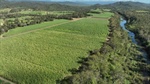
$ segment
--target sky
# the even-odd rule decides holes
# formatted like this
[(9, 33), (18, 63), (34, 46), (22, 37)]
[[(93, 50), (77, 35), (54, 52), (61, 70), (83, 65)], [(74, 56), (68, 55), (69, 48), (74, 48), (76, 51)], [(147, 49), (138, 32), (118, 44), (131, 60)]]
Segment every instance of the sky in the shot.
[[(150, 0), (49, 0), (51, 1), (132, 1), (139, 2), (150, 3)], [(48, 1), (48, 0), (47, 0), (47, 1)]]

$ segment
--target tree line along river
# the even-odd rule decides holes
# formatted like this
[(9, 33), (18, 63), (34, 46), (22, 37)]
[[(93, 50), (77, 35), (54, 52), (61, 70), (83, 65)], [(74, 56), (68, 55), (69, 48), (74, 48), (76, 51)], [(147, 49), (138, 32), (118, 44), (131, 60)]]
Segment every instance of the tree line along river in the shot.
[[(133, 43), (137, 45), (138, 45), (138, 44), (135, 38), (135, 34), (127, 29), (125, 25), (127, 22), (125, 19), (121, 18), (120, 23), (121, 28), (125, 31), (128, 32), (128, 36), (131, 38), (132, 42)], [(150, 59), (149, 61), (148, 55), (144, 49), (140, 49), (140, 51), (145, 59), (146, 61), (146, 63), (150, 64)]]

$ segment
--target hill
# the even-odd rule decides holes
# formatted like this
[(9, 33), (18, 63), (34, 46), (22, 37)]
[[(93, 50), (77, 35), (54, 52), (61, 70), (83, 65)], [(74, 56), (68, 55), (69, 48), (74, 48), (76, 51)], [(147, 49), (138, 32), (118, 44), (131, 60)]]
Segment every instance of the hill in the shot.
[(110, 5), (106, 5), (108, 8), (109, 6), (114, 8), (117, 9), (127, 9), (127, 10), (140, 9), (138, 10), (144, 9), (144, 10), (149, 8), (150, 6), (150, 4), (147, 4), (139, 2), (133, 2), (130, 1), (126, 2), (117, 2)]
[[(19, 7), (24, 8), (30, 9), (29, 8), (31, 9), (38, 10), (56, 11), (74, 11), (81, 10), (84, 8), (82, 7), (77, 7), (77, 3), (67, 2), (58, 2), (60, 3), (52, 2), (45, 2), (41, 1), (43, 2), (39, 1), (38, 2), (36, 1), (4, 1), (6, 2), (1, 2), (0, 4), (0, 8), (13, 8), (17, 7), (21, 8)], [(73, 6), (70, 6), (71, 5)]]
[(94, 9), (99, 8), (108, 8), (113, 10), (111, 11), (118, 11), (116, 10), (120, 11), (118, 10), (124, 10), (131, 11), (136, 9), (137, 10), (150, 10), (150, 4), (140, 3), (142, 2), (136, 2), (129, 1), (125, 2), (117, 2), (109, 4), (102, 5), (100, 4), (96, 4), (89, 6)]

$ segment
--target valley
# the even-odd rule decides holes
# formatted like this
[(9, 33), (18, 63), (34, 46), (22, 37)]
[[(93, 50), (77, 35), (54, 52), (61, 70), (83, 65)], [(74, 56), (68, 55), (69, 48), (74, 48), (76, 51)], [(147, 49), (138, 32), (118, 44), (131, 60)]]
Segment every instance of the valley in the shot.
[[(67, 4), (68, 2), (62, 4), (62, 2), (55, 3), (42, 1), (14, 1), (16, 2), (4, 0), (0, 2), (0, 67), (0, 84), (150, 84), (150, 66), (148, 62), (149, 58), (149, 14), (150, 12), (148, 4), (137, 2), (119, 2), (102, 5), (98, 4), (92, 5), (76, 5), (76, 3)], [(142, 51), (146, 52), (143, 55)], [(132, 34), (133, 37), (128, 36)], [(147, 57), (144, 56), (147, 54)]]

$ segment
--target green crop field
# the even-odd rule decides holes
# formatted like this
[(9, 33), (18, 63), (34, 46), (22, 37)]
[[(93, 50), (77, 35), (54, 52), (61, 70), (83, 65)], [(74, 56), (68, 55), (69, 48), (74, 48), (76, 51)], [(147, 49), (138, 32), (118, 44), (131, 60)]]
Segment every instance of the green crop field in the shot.
[(107, 12), (111, 11), (111, 9), (103, 9), (103, 11)]
[(65, 20), (61, 19), (63, 20), (56, 20), (48, 22), (46, 22), (39, 24), (28, 26), (23, 27), (19, 27), (14, 29), (8, 30), (10, 31), (2, 35), (6, 37), (9, 36), (22, 33), (25, 32), (31, 31), (32, 30), (44, 28), (48, 26), (52, 26), (57, 24), (65, 22), (69, 22), (69, 20)]
[(89, 13), (89, 14), (93, 16), (91, 17), (102, 18), (109, 18), (112, 14), (113, 16), (113, 13), (107, 12), (103, 12), (101, 14)]
[(91, 9), (91, 12), (100, 12), (98, 13), (102, 12), (102, 10), (98, 8), (97, 9), (93, 10), (95, 9)]
[(25, 14), (38, 14), (43, 15), (50, 14), (59, 15), (70, 14), (74, 12), (72, 11), (36, 11), (28, 10), (24, 10), (26, 11), (22, 11), (18, 13)]
[(109, 30), (107, 26), (109, 22), (109, 21), (105, 19), (95, 18), (84, 18), (82, 19), (77, 21), (73, 21), (68, 23), (49, 28), (44, 29), (44, 27), (55, 24), (59, 23), (64, 22), (63, 20), (57, 21), (53, 23), (49, 22), (36, 25), (32, 25), (27, 27), (22, 28), (22, 30), (18, 28), (10, 31), (3, 35), (10, 36), (13, 34), (16, 34), (28, 31), (38, 28), (42, 28), (43, 26), (43, 30), (41, 30), (37, 31), (10, 37), (6, 38), (5, 37), (0, 39), (0, 75), (11, 80), (12, 80), (17, 83), (24, 84), (55, 84), (57, 80), (61, 79), (66, 76), (70, 74), (69, 69), (78, 68), (79, 64), (76, 62), (80, 60), (80, 57), (87, 57), (88, 55), (88, 51), (91, 50), (95, 49), (99, 49), (104, 41), (105, 41), (107, 36), (109, 32), (107, 31)]
[(36, 11), (28, 10), (24, 10), (26, 11), (22, 11), (18, 13), (25, 14), (37, 14), (44, 15), (48, 14), (48, 11)]
[(149, 12), (150, 11), (140, 10), (135, 11), (139, 13)]
[(71, 14), (75, 11), (50, 11), (49, 14), (59, 15), (70, 14)]
[(8, 12), (12, 9), (8, 8), (3, 8), (5, 9), (0, 9), (0, 13), (4, 12)]
[(107, 18), (112, 15), (114, 14), (109, 12), (108, 12), (105, 12), (101, 13), (102, 14), (98, 17), (103, 17)]
[(3, 21), (3, 19), (0, 19), (0, 23), (4, 22)]

